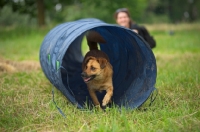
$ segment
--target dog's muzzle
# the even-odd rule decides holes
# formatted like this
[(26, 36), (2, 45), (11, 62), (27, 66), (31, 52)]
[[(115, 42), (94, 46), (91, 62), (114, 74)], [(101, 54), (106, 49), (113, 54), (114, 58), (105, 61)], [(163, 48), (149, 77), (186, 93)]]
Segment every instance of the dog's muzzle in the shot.
[(88, 76), (84, 71), (83, 73), (82, 71), (81, 76), (83, 79), (85, 83), (86, 81), (86, 83), (90, 81), (95, 78), (95, 75)]

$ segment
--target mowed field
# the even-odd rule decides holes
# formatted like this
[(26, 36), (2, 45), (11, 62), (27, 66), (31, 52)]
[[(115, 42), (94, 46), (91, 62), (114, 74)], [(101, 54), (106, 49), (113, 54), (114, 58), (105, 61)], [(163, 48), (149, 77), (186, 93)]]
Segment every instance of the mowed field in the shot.
[[(157, 63), (157, 76), (156, 87), (158, 90), (158, 95), (151, 107), (148, 107), (148, 101), (140, 109), (130, 110), (122, 108), (120, 110), (116, 107), (112, 107), (105, 112), (92, 110), (81, 111), (71, 104), (59, 91), (55, 89), (55, 99), (57, 104), (66, 116), (65, 119), (58, 111), (52, 100), (52, 85), (45, 77), (40, 67), (39, 60), (39, 52), (40, 46), (45, 36), (51, 28), (38, 29), (33, 27), (0, 28), (0, 132), (10, 132), (14, 131), (21, 132), (31, 131), (44, 132), (60, 132), (64, 131), (68, 132), (156, 132), (154, 131), (162, 132), (169, 131), (173, 132), (177, 131), (184, 132), (200, 132), (200, 24), (195, 24), (184, 24), (172, 25), (166, 24), (150, 25), (146, 25), (150, 32), (154, 37), (157, 43), (157, 47), (153, 49)], [(86, 52), (87, 48), (84, 44), (82, 52)], [(172, 35), (169, 31), (173, 31)]]

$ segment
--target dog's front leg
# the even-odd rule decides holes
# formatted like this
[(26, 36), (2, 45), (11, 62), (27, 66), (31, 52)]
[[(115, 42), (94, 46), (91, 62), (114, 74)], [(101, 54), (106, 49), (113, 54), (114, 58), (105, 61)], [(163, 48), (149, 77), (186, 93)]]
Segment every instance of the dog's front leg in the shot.
[(96, 95), (95, 91), (90, 89), (89, 88), (89, 93), (95, 106), (100, 106), (100, 104)]
[(103, 100), (102, 105), (102, 106), (106, 106), (110, 101), (113, 94), (113, 87), (112, 86), (105, 91), (107, 92)]

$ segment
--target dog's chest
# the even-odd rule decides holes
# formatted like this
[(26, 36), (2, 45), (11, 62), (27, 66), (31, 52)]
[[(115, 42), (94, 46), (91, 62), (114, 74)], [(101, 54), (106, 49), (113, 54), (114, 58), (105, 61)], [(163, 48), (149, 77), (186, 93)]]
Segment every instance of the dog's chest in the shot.
[(104, 85), (93, 85), (91, 86), (92, 85), (88, 86), (88, 88), (93, 90), (101, 92), (102, 91), (107, 89), (108, 88)]

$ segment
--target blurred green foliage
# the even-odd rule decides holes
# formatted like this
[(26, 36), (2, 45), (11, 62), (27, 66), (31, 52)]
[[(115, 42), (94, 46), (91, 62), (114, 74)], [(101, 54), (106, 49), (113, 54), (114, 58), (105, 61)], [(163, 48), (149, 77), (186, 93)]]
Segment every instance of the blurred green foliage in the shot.
[(38, 14), (42, 13), (38, 11), (38, 1), (42, 1), (45, 14), (44, 18), (45, 24), (55, 24), (62, 23), (68, 21), (73, 21), (78, 19), (87, 18), (97, 18), (109, 23), (116, 23), (113, 16), (115, 11), (119, 8), (127, 8), (130, 10), (132, 19), (138, 23), (167, 23), (174, 22), (172, 23), (183, 22), (192, 22), (199, 21), (200, 10), (198, 10), (200, 7), (200, 0), (175, 0), (177, 1), (171, 0), (111, 0), (107, 1), (97, 0), (54, 0), (48, 1), (50, 0), (0, 0), (0, 25), (6, 26), (15, 25), (20, 25), (18, 24), (24, 25), (29, 24), (27, 25), (37, 24)]

